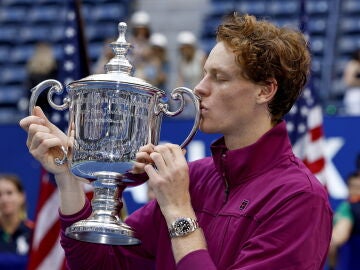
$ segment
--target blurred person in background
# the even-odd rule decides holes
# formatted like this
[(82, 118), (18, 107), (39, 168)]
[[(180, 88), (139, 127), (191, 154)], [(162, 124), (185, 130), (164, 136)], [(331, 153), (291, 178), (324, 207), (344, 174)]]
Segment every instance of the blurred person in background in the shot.
[(129, 52), (128, 58), (131, 63), (135, 69), (145, 60), (149, 53), (150, 49), (150, 37), (152, 33), (150, 23), (150, 16), (147, 12), (143, 11), (137, 11), (132, 14), (130, 20), (130, 24), (131, 34), (129, 39), (129, 43), (131, 43), (133, 47)]
[(12, 253), (20, 255), (27, 255), (29, 251), (30, 242), (34, 225), (33, 222), (27, 219), (26, 198), (25, 192), (21, 181), (18, 176), (10, 174), (0, 174), (0, 253)]
[[(25, 85), (25, 88), (27, 92), (28, 99), (30, 99), (31, 93), (31, 89), (39, 84), (45, 80), (50, 79), (58, 79), (58, 64), (55, 57), (51, 44), (44, 42), (40, 42), (35, 45), (34, 53), (28, 61), (26, 65), (27, 77)], [(41, 106), (48, 116), (52, 110), (52, 109), (47, 100), (47, 93), (43, 91), (40, 95), (37, 102), (37, 105)]]
[(346, 64), (343, 75), (343, 79), (346, 88), (344, 96), (344, 100), (345, 113), (349, 115), (360, 115), (360, 49), (357, 49), (352, 55), (352, 56), (348, 63)]
[(134, 76), (138, 77), (144, 80), (154, 86), (162, 90), (166, 91), (166, 86), (169, 70), (169, 64), (167, 58), (167, 40), (166, 36), (161, 33), (155, 33), (151, 35), (149, 42), (150, 46), (148, 52), (143, 54), (143, 60), (135, 67), (135, 71)]
[(168, 42), (167, 38), (164, 34), (160, 33), (155, 33), (151, 35), (150, 40), (151, 51), (155, 59), (159, 62), (160, 68), (155, 80), (154, 85), (159, 88), (165, 91), (168, 87), (167, 82), (168, 84), (168, 78), (170, 71), (170, 67), (168, 59)]
[(177, 86), (183, 86), (188, 88), (193, 89), (201, 79), (203, 74), (203, 66), (205, 62), (206, 58), (204, 51), (199, 48), (197, 44), (197, 39), (193, 32), (187, 31), (182, 31), (177, 35), (178, 52), (179, 60), (178, 58), (177, 69), (178, 74), (177, 77)]
[(112, 42), (116, 40), (114, 37), (109, 38), (105, 39), (101, 53), (96, 62), (93, 69), (93, 73), (96, 74), (104, 74), (105, 72), (104, 66), (115, 56), (113, 51), (110, 45), (111, 43)]
[[(349, 193), (348, 200), (341, 203), (337, 208), (334, 217), (334, 224), (329, 254), (329, 265), (331, 270), (335, 270), (338, 266), (341, 269), (347, 270), (360, 269), (360, 257), (358, 253), (360, 249), (360, 170), (353, 173), (348, 177), (347, 182)], [(348, 250), (346, 258), (341, 258), (341, 250), (345, 245)]]
[[(183, 86), (192, 89), (194, 89), (197, 84), (201, 79), (203, 75), (203, 67), (206, 59), (206, 55), (203, 50), (199, 48), (197, 43), (197, 39), (193, 32), (189, 31), (183, 31), (178, 34), (177, 38), (178, 50), (177, 73), (176, 86), (179, 87)], [(189, 98), (185, 96), (185, 106), (183, 112), (178, 116), (184, 118), (193, 118), (195, 113), (195, 109)]]

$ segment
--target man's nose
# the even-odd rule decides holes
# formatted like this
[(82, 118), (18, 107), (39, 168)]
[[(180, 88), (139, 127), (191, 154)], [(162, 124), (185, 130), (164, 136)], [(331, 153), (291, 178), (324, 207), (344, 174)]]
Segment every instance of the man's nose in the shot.
[(195, 86), (194, 91), (194, 93), (199, 96), (200, 96), (200, 97), (205, 95), (207, 91), (206, 81), (205, 77)]

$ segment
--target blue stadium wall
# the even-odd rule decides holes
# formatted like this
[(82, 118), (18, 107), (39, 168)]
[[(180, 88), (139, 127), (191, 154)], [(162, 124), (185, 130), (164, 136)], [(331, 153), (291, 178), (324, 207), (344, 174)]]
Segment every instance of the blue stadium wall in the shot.
[[(23, 180), (27, 194), (28, 209), (30, 218), (34, 218), (38, 193), (40, 174), (40, 168), (39, 164), (30, 154), (26, 146), (26, 133), (17, 125), (0, 125), (0, 151), (1, 155), (0, 172), (9, 172), (18, 174)], [(342, 139), (343, 145), (334, 153), (331, 160), (342, 177), (345, 179), (349, 173), (355, 170), (356, 166), (355, 160), (360, 152), (360, 117), (324, 117), (324, 130), (328, 141), (334, 139)], [(162, 125), (161, 134), (161, 140), (180, 144), (192, 127), (192, 121), (188, 120), (173, 120), (165, 117)], [(209, 146), (213, 140), (219, 136), (213, 134), (211, 135), (198, 132), (193, 141), (196, 145), (188, 145), (197, 149), (197, 151), (203, 151), (201, 154), (209, 155)], [(129, 211), (131, 212), (136, 209), (139, 205), (135, 203), (129, 195), (125, 195), (128, 200)], [(192, 154), (193, 149), (188, 149), (188, 155)]]

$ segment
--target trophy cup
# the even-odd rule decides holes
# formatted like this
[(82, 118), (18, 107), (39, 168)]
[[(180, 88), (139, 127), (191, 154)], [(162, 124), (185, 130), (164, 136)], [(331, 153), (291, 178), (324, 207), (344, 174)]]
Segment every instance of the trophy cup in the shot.
[(135, 186), (144, 183), (147, 179), (144, 174), (138, 175), (131, 173), (136, 154), (140, 147), (149, 143), (158, 144), (161, 124), (163, 113), (167, 116), (176, 116), (184, 109), (184, 94), (189, 96), (195, 107), (195, 115), (194, 124), (189, 134), (180, 147), (185, 147), (191, 140), (198, 129), (200, 118), (199, 99), (190, 89), (182, 87), (174, 89), (171, 93), (171, 98), (179, 101), (179, 108), (172, 112), (168, 108), (165, 92), (153, 86), (141, 79), (131, 76), (132, 67), (126, 57), (128, 51), (131, 45), (125, 39), (127, 24), (121, 21), (118, 26), (119, 32), (119, 38), (110, 44), (115, 55), (105, 66), (105, 74), (96, 74), (70, 83), (66, 86), (67, 96), (60, 105), (53, 102), (53, 95), (63, 93), (63, 87), (61, 83), (55, 80), (45, 80), (32, 89), (29, 108), (31, 114), (39, 95), (48, 88), (48, 101), (52, 108), (59, 110), (69, 110), (68, 145), (61, 147), (64, 156), (55, 158), (54, 162), (59, 165), (67, 163), (72, 173), (76, 176), (87, 179), (92, 185), (94, 189), (94, 195), (91, 202), (93, 211), (89, 218), (75, 223), (66, 230), (66, 235), (77, 240), (88, 242), (115, 245), (132, 245), (139, 244), (140, 240), (136, 238), (135, 231), (123, 222), (118, 215), (123, 205), (121, 200), (124, 189), (128, 186)]

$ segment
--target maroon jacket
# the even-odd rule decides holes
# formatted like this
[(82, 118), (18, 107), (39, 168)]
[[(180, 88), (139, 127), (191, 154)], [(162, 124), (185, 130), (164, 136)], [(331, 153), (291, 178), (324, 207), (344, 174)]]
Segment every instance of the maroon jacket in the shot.
[[(144, 270), (150, 269), (165, 270), (213, 269), (230, 270), (240, 269), (247, 270), (285, 269), (292, 270), (322, 269), (325, 263), (332, 230), (332, 214), (326, 191), (320, 183), (293, 154), (286, 130), (285, 122), (282, 122), (263, 136), (254, 144), (244, 148), (231, 151), (227, 150), (222, 139), (211, 145), (213, 156), (190, 163), (190, 189), (192, 204), (207, 241), (207, 250), (196, 251), (186, 255), (176, 266), (174, 261), (165, 221), (156, 202), (151, 202), (131, 215), (125, 222), (135, 229), (142, 242), (139, 246), (128, 247), (110, 246), (79, 242), (68, 238), (62, 233), (62, 242), (70, 268), (78, 270), (103, 269), (121, 269)], [(71, 216), (61, 216), (63, 230), (72, 223), (88, 216), (92, 210), (88, 201), (83, 210), (78, 214)]]

